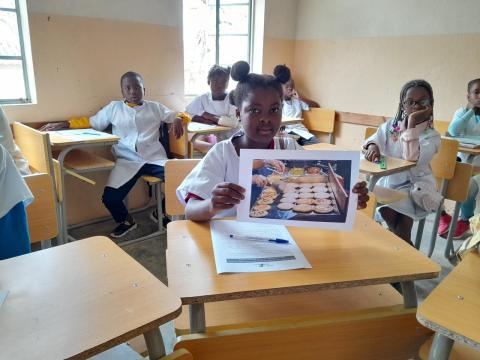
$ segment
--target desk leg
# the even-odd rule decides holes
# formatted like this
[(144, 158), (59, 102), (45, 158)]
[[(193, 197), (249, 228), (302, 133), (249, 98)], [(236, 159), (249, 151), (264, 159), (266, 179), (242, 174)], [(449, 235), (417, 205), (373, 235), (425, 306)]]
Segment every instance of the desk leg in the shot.
[(204, 305), (205, 304), (202, 303), (198, 304), (191, 304), (189, 305), (190, 327), (191, 333), (204, 333), (206, 329), (205, 314), (205, 310)]
[(454, 343), (454, 340), (447, 337), (438, 333), (436, 333), (433, 340), (429, 355), (429, 360), (448, 360), (450, 355), (451, 350)]
[(417, 296), (415, 288), (414, 283), (413, 281), (403, 281), (405, 282), (401, 282), (402, 294), (403, 294), (404, 302), (404, 307), (407, 308), (416, 308), (417, 306)]
[(370, 191), (374, 191), (373, 190), (376, 184), (380, 178), (380, 177), (373, 175), (372, 175), (369, 182), (368, 186), (368, 190)]
[(160, 331), (161, 330), (157, 327), (143, 334), (145, 339), (146, 344), (149, 356), (149, 359), (154, 360), (162, 358), (165, 354), (165, 349), (162, 337)]

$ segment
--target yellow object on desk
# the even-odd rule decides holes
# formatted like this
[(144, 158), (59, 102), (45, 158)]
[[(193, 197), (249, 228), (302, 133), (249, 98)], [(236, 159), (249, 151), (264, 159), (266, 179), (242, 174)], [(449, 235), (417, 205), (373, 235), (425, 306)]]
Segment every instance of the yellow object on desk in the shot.
[(80, 118), (74, 117), (70, 118), (68, 122), (69, 124), (69, 128), (72, 129), (80, 129), (89, 128), (93, 127), (91, 125), (88, 117), (84, 116), (85, 117), (78, 117)]

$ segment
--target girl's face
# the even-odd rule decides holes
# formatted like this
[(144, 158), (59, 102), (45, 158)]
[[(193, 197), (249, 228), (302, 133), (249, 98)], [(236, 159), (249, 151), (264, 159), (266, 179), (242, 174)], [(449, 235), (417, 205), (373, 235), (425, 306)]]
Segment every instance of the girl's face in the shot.
[(413, 87), (408, 89), (402, 104), (402, 109), (407, 115), (407, 116), (417, 111), (426, 109), (429, 106), (431, 106), (431, 99), (429, 94), (425, 88), (421, 87)]
[(474, 104), (480, 104), (480, 82), (475, 82), (471, 87), (468, 93), (467, 97), (468, 101)]
[(251, 140), (262, 145), (268, 145), (279, 130), (281, 124), (282, 114), (282, 100), (277, 91), (270, 88), (258, 88), (251, 91), (243, 101), (240, 108), (237, 113), (240, 117), (246, 136)]

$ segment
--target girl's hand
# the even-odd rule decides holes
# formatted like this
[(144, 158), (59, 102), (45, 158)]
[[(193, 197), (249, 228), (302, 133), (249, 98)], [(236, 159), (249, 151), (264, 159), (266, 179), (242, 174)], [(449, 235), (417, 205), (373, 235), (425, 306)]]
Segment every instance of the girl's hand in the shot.
[(237, 184), (223, 182), (216, 185), (212, 191), (211, 203), (210, 207), (212, 212), (216, 212), (232, 208), (245, 198), (244, 195), (245, 189)]
[(183, 127), (183, 119), (178, 117), (177, 116), (174, 121), (171, 128), (170, 127), (169, 133), (173, 132), (176, 138), (177, 139), (178, 139), (182, 136), (184, 132)]
[(269, 182), (265, 176), (261, 175), (253, 175), (252, 178), (252, 183), (260, 187), (264, 187), (268, 185), (269, 183)]
[(51, 131), (55, 131), (60, 130), (69, 129), (69, 122), (67, 121), (62, 121), (64, 122), (60, 122), (48, 123), (39, 128), (39, 131), (44, 131), (42, 132)]
[(425, 109), (419, 110), (414, 112), (409, 115), (408, 120), (408, 129), (412, 129), (416, 127), (417, 125), (426, 121), (429, 120), (433, 113), (432, 111), (432, 107), (428, 105)]
[(366, 160), (372, 162), (376, 162), (380, 160), (380, 152), (379, 147), (375, 144), (370, 144), (366, 150), (364, 156)]
[(365, 209), (369, 200), (368, 191), (367, 185), (365, 181), (361, 181), (363, 182), (356, 183), (353, 187), (352, 192), (358, 194), (357, 210), (358, 209)]
[(469, 99), (467, 104), (466, 107), (468, 109), (473, 109), (474, 111), (480, 109), (480, 99), (473, 100)]
[(300, 99), (300, 97), (296, 89), (292, 89), (291, 93), (291, 97), (295, 98)]
[(272, 168), (276, 171), (282, 174), (286, 171), (286, 169), (285, 165), (282, 161), (276, 160), (272, 160), (268, 159), (264, 161), (265, 166), (268, 167)]

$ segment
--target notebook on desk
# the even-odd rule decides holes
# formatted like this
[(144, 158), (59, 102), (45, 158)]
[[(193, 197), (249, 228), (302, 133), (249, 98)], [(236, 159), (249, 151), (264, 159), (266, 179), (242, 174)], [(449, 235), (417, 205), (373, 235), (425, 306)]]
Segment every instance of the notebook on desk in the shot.
[(473, 149), (480, 148), (480, 137), (454, 137), (452, 138), (456, 140), (459, 142), (460, 146)]

